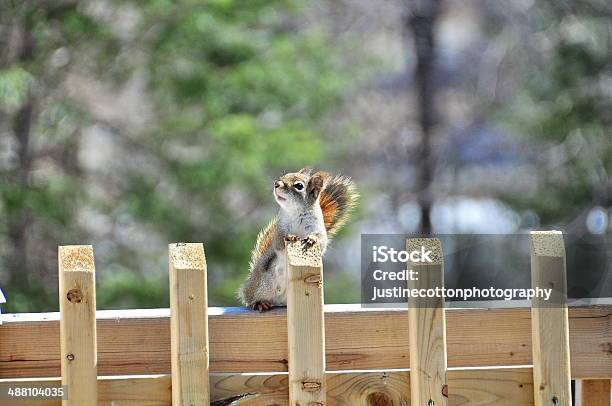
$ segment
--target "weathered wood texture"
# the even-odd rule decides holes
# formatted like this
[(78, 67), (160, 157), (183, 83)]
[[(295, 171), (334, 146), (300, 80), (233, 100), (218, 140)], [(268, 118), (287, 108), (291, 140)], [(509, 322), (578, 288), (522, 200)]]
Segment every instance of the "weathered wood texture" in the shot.
[(531, 266), (532, 288), (551, 288), (552, 292), (548, 301), (543, 298), (533, 297), (532, 302), (532, 333), (535, 406), (548, 406), (552, 405), (567, 406), (572, 405), (569, 335), (565, 252), (563, 236), (560, 232), (531, 232)]
[[(68, 389), (68, 398), (62, 401), (63, 406), (85, 406), (97, 404), (97, 360), (96, 337), (96, 325), (95, 268), (92, 246), (60, 246), (58, 250), (59, 280), (60, 332), (58, 343), (61, 349), (60, 353), (62, 382)], [(31, 346), (36, 346), (37, 342), (32, 342)]]
[[(409, 306), (409, 331), (410, 353), (411, 385), (411, 402), (415, 405), (431, 405), (442, 406), (447, 405), (448, 388), (447, 383), (447, 359), (446, 348), (444, 299), (440, 297), (426, 298), (411, 297), (408, 302)], [(442, 288), (444, 279), (443, 257), (440, 239), (429, 238), (425, 239), (408, 239), (405, 246), (408, 252), (419, 251), (423, 248), (431, 253), (432, 262), (408, 262), (408, 269), (414, 270), (417, 274), (418, 279), (409, 281), (407, 286), (411, 289), (429, 289)]]
[(597, 380), (584, 380), (580, 381), (581, 389), (580, 387), (581, 401), (580, 406), (612, 406), (612, 393), (611, 386), (612, 380), (608, 379), (601, 379)]
[(169, 265), (171, 324), (171, 350), (172, 392), (173, 404), (177, 406), (208, 406), (210, 402), (209, 391), (209, 357), (206, 273), (206, 263), (202, 243), (179, 243), (169, 245)]
[[(325, 305), (326, 355), (327, 370), (345, 370), (405, 368), (409, 363), (409, 331), (407, 310), (367, 310), (355, 305)], [(532, 364), (530, 308), (489, 310), (479, 309), (446, 309), (448, 367), (508, 366)], [(210, 368), (212, 372), (275, 372), (287, 370), (287, 343), (286, 316), (284, 308), (261, 314), (238, 308), (209, 308)], [(97, 311), (98, 375), (112, 375), (170, 373), (170, 328), (168, 308), (124, 311)], [(0, 378), (60, 376), (59, 313), (3, 315), (4, 323), (0, 327)], [(569, 320), (572, 378), (608, 378), (612, 376), (612, 306), (569, 308)]]
[[(448, 404), (454, 406), (468, 405), (477, 406), (533, 406), (532, 368), (497, 368), (493, 369), (448, 370), (450, 394)], [(408, 371), (398, 371), (382, 372), (364, 372), (326, 373), (327, 405), (338, 406), (410, 405), (410, 380)], [(171, 406), (171, 378), (168, 374), (159, 376), (102, 377), (98, 379), (99, 406)], [(282, 374), (212, 374), (210, 378), (212, 400), (223, 399), (240, 394), (249, 393), (255, 394), (239, 402), (240, 406), (288, 405), (288, 375)], [(21, 379), (17, 382), (22, 385), (44, 382), (59, 385), (59, 379), (49, 378), (35, 379)], [(59, 406), (60, 402), (55, 400), (36, 401), (36, 406)], [(28, 405), (28, 402), (13, 402), (14, 406)], [(8, 380), (0, 380), (0, 384), (4, 384)]]
[(325, 378), (325, 339), (323, 305), (323, 278), (322, 255), (318, 244), (309, 247), (303, 246), (300, 241), (286, 244), (287, 294), (287, 319), (289, 362), (289, 397), (291, 405), (326, 405)]
[[(325, 337), (327, 370), (405, 368), (409, 361), (408, 316), (406, 310), (365, 310), (356, 305), (325, 305)], [(270, 372), (287, 371), (287, 321), (284, 308), (261, 314), (239, 308), (209, 308), (210, 372)], [(489, 310), (479, 309), (446, 309), (446, 333), (449, 367), (511, 366), (531, 364), (531, 325), (530, 308)], [(168, 309), (98, 311), (98, 375), (112, 375), (170, 373), (170, 315)], [(0, 378), (59, 376), (59, 313), (3, 315), (4, 323), (0, 328)], [(572, 378), (612, 378), (612, 306), (571, 308), (569, 312)]]

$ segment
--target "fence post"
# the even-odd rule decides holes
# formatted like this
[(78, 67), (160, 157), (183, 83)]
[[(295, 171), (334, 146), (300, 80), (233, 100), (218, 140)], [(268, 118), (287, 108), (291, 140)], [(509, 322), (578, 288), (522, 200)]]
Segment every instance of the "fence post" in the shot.
[(323, 304), (323, 280), (322, 255), (318, 244), (308, 247), (303, 246), (301, 242), (286, 243), (287, 300), (288, 343), (289, 355), (289, 405), (294, 406), (317, 406), (326, 404), (325, 363), (325, 346)]
[(95, 269), (93, 251), (92, 246), (60, 246), (58, 250), (59, 282), (61, 378), (63, 386), (67, 387), (68, 392), (67, 398), (61, 402), (63, 406), (97, 406), (97, 359), (96, 326)]
[(532, 288), (553, 289), (548, 301), (541, 297), (533, 297), (532, 302), (531, 315), (535, 406), (568, 406), (572, 405), (571, 390), (570, 359), (569, 340), (565, 251), (562, 233), (558, 231), (531, 232), (531, 268)]
[(206, 264), (203, 246), (201, 243), (177, 243), (169, 245), (170, 308), (171, 312), (171, 354), (172, 384), (172, 404), (176, 406), (209, 406), (209, 353), (208, 334)]
[[(416, 406), (440, 406), (447, 405), (448, 396), (447, 377), (447, 355), (445, 325), (444, 299), (440, 296), (430, 298), (410, 297), (409, 302), (410, 375), (411, 391), (411, 405)], [(417, 251), (430, 251), (431, 261), (415, 262), (408, 261), (408, 269), (414, 270), (419, 280), (412, 280), (408, 282), (408, 289), (434, 289), (443, 287), (444, 275), (443, 256), (440, 239), (434, 238), (415, 238), (407, 240), (406, 247), (408, 252)]]

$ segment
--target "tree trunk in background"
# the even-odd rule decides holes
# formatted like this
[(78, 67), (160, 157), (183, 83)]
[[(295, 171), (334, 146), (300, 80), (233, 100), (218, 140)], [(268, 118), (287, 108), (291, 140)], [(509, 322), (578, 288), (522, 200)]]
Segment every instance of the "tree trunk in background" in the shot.
[[(32, 161), (31, 131), (35, 113), (35, 101), (32, 89), (29, 89), (27, 98), (16, 112), (12, 121), (12, 128), (17, 147), (17, 165), (10, 175), (18, 185), (21, 195), (18, 199), (22, 199), (19, 206), (7, 220), (7, 233), (11, 246), (8, 255), (9, 291), (27, 292), (30, 286), (28, 278), (29, 272), (27, 251), (28, 247), (28, 231), (31, 220), (31, 215), (29, 205), (23, 201), (30, 188)], [(30, 20), (25, 17), (20, 32), (19, 48), (16, 53), (17, 62), (24, 63), (32, 60), (35, 50), (35, 43), (32, 33), (32, 28)]]
[[(27, 205), (22, 205), (18, 211), (8, 219), (8, 235), (12, 246), (9, 255), (10, 289), (13, 290), (25, 291), (29, 286), (27, 277), (28, 273), (27, 254), (27, 233), (30, 220), (30, 214)], [(13, 131), (17, 142), (18, 150), (18, 166), (15, 170), (14, 175), (15, 180), (20, 186), (20, 190), (25, 194), (29, 187), (30, 183), (31, 161), (30, 142), (31, 126), (33, 118), (34, 103), (31, 96), (16, 113), (13, 124)]]
[(418, 198), (421, 210), (421, 220), (419, 232), (425, 234), (431, 233), (432, 229), (431, 222), (431, 209), (432, 203), (431, 186), (435, 169), (435, 159), (432, 153), (432, 144), (433, 128), (437, 119), (437, 112), (435, 104), (436, 86), (435, 80), (436, 76), (436, 51), (435, 30), (441, 7), (441, 0), (416, 0), (408, 4), (404, 22), (406, 30), (412, 34), (416, 58), (416, 63), (414, 75), (416, 86), (416, 103), (419, 114), (419, 125), (421, 132), (421, 138), (420, 147), (417, 151), (416, 162), (416, 178), (415, 191), (419, 194)]

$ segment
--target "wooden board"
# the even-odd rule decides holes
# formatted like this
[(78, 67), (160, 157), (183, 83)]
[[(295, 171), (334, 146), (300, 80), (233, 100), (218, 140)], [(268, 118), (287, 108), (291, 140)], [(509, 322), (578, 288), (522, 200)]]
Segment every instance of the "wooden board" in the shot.
[(548, 232), (531, 232), (531, 264), (532, 288), (552, 288), (549, 300), (535, 296), (532, 300), (532, 333), (535, 406), (572, 406), (569, 336), (565, 252), (563, 236), (560, 232), (552, 231)]
[[(348, 370), (405, 368), (409, 363), (409, 331), (407, 310), (364, 310), (358, 305), (325, 305), (326, 355), (327, 370)], [(239, 308), (209, 308), (210, 367), (212, 372), (274, 372), (287, 370), (287, 335), (285, 309), (278, 309), (262, 314)], [(446, 309), (448, 367), (507, 366), (531, 364), (531, 331), (530, 308), (489, 310), (479, 309)], [(98, 375), (170, 373), (170, 330), (168, 309), (97, 311)], [(39, 314), (3, 315), (4, 322), (0, 329), (0, 378), (60, 376), (59, 347), (59, 313)], [(612, 378), (612, 306), (569, 308), (571, 364), (573, 378)]]
[[(490, 369), (448, 370), (450, 394), (449, 404), (453, 406), (469, 405), (474, 406), (533, 406), (532, 368), (494, 368)], [(326, 373), (327, 403), (332, 406), (410, 405), (410, 380), (408, 371), (383, 371), (363, 372), (352, 371), (344, 373)], [(171, 379), (169, 375), (158, 376), (102, 377), (98, 379), (99, 406), (171, 406)], [(288, 405), (288, 374), (278, 374), (212, 374), (210, 379), (212, 400), (223, 399), (239, 394), (249, 393), (254, 394), (240, 401), (240, 406)], [(10, 382), (16, 385), (26, 386), (42, 382), (59, 385), (59, 378), (44, 378), (36, 380), (24, 379), (8, 381), (0, 379), (0, 385), (5, 385)], [(35, 406), (59, 406), (60, 402), (56, 400), (37, 400)], [(15, 401), (10, 404), (16, 406), (28, 405), (28, 403)]]
[(325, 370), (325, 339), (323, 305), (323, 271), (321, 250), (318, 244), (308, 247), (302, 247), (302, 241), (286, 244), (287, 296), (287, 319), (289, 362), (289, 397), (291, 405), (326, 405)]
[(206, 263), (202, 243), (179, 243), (169, 245), (169, 268), (171, 319), (171, 347), (172, 393), (173, 404), (179, 406), (208, 406), (210, 402), (209, 391), (209, 357), (206, 274)]
[(612, 406), (612, 393), (611, 386), (612, 380), (608, 379), (601, 379), (597, 380), (585, 380), (579, 381), (580, 389), (580, 406)]
[[(411, 377), (411, 400), (413, 405), (429, 405), (446, 406), (448, 401), (446, 338), (444, 299), (440, 297), (426, 298), (410, 297), (408, 302), (409, 310), (410, 368), (412, 372)], [(406, 251), (411, 252), (425, 250), (431, 252), (432, 262), (408, 262), (408, 269), (415, 271), (418, 279), (408, 281), (408, 288), (416, 290), (442, 288), (444, 284), (444, 269), (442, 249), (440, 240), (433, 238), (421, 239), (408, 239), (406, 243)]]
[(62, 404), (66, 406), (92, 406), (97, 404), (97, 368), (96, 325), (95, 266), (92, 246), (60, 246), (58, 250), (59, 278), (59, 283), (61, 370), (62, 384), (67, 388), (68, 393)]

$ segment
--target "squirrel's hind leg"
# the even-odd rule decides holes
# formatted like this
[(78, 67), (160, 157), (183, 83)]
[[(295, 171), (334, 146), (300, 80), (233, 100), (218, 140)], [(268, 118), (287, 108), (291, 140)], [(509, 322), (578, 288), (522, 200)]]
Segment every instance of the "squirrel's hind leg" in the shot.
[(272, 309), (273, 307), (272, 303), (268, 301), (257, 301), (252, 305), (252, 309), (256, 311), (262, 312), (266, 312)]
[(249, 275), (239, 293), (241, 300), (246, 306), (258, 311), (264, 312), (272, 309), (274, 304), (278, 304), (278, 274), (277, 265), (279, 262), (279, 258), (274, 250), (269, 250), (262, 255), (253, 266)]

